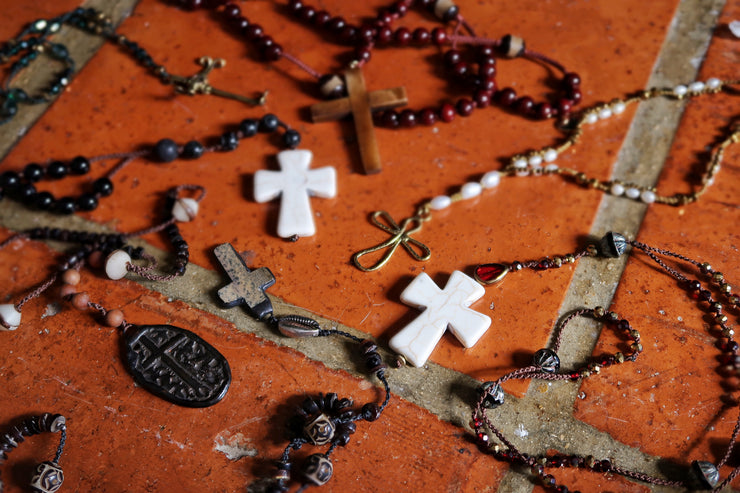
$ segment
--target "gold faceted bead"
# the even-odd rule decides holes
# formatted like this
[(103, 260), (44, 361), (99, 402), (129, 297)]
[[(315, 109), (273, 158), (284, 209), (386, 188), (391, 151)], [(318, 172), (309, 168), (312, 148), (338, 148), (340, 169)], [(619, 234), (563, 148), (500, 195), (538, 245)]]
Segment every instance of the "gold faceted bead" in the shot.
[(594, 308), (593, 312), (595, 317), (600, 318), (604, 316), (606, 312), (604, 308), (600, 306), (598, 306)]
[(561, 267), (563, 263), (563, 259), (559, 257), (554, 257), (553, 260), (553, 264), (557, 267)]
[(715, 282), (719, 283), (723, 281), (724, 280), (724, 276), (723, 275), (721, 272), (715, 272), (712, 276), (712, 280)]
[(587, 370), (583, 370), (585, 371), (580, 372), (581, 377), (584, 378), (588, 378), (591, 374), (591, 372)]
[(622, 352), (618, 352), (614, 355), (615, 357), (617, 362), (620, 363), (624, 363), (625, 359), (625, 357)]
[(600, 373), (601, 368), (599, 365), (595, 364), (592, 364), (590, 365), (591, 371), (597, 374)]
[(611, 321), (615, 321), (619, 319), (619, 315), (615, 312), (612, 311), (608, 312), (607, 316)]
[(643, 351), (643, 347), (641, 343), (634, 343), (629, 347), (632, 349), (637, 352), (641, 352)]
[(702, 273), (706, 274), (711, 273), (713, 269), (712, 269), (711, 265), (707, 262), (705, 262), (700, 265), (700, 269)]
[(575, 175), (575, 179), (578, 184), (583, 185), (587, 183), (588, 182), (588, 178), (586, 174), (584, 173), (578, 173)]
[(737, 306), (739, 303), (740, 305), (740, 297), (736, 296), (730, 296), (728, 299), (728, 300), (731, 304)]
[(723, 324), (727, 322), (728, 321), (728, 317), (724, 314), (719, 313), (715, 315), (715, 321), (721, 324)]
[(575, 259), (574, 255), (570, 254), (567, 254), (565, 257), (565, 261), (572, 264), (573, 263), (575, 263)]
[(723, 328), (721, 332), (722, 336), (725, 337), (729, 338), (733, 336), (735, 333), (735, 331), (733, 329), (729, 328)]

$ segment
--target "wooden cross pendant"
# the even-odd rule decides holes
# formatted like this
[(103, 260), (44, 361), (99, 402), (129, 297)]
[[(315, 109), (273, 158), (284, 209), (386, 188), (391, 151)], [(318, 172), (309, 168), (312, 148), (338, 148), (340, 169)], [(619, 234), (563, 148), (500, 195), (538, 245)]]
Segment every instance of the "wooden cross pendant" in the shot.
[(406, 88), (402, 87), (367, 92), (360, 67), (348, 69), (345, 73), (348, 97), (314, 104), (311, 108), (312, 119), (314, 123), (338, 120), (351, 114), (353, 118), (357, 137), (360, 149), (361, 159), (366, 174), (373, 174), (381, 171), (381, 162), (373, 125), (372, 111), (379, 111), (395, 108), (407, 104)]

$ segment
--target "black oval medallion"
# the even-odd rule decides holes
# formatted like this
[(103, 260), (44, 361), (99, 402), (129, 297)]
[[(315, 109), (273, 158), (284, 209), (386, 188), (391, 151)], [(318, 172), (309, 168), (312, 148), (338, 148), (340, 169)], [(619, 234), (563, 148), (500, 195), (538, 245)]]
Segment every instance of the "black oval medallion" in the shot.
[(224, 356), (204, 340), (192, 332), (181, 328), (169, 325), (154, 325), (150, 326), (129, 326), (124, 333), (129, 369), (138, 383), (152, 393), (170, 402), (187, 407), (206, 407), (217, 403), (225, 396), (231, 381), (230, 367)]

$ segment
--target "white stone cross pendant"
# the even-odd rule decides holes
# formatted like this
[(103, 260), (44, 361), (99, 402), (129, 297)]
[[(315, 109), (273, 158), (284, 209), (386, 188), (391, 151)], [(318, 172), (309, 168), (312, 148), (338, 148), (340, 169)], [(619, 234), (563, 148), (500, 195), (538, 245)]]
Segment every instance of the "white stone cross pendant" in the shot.
[(412, 364), (417, 367), (423, 366), (448, 327), (456, 338), (467, 348), (472, 347), (486, 331), (491, 323), (491, 318), (467, 307), (482, 297), (486, 290), (471, 278), (459, 271), (454, 271), (442, 291), (426, 273), (421, 273), (405, 288), (400, 297), (402, 302), (418, 308), (424, 308), (424, 312), (392, 338), (389, 342), (391, 348), (402, 355)]
[(281, 171), (260, 170), (254, 174), (254, 196), (256, 201), (262, 203), (273, 199), (281, 195), (281, 201), (277, 232), (280, 237), (287, 238), (295, 235), (300, 236), (312, 236), (316, 233), (309, 197), (314, 196), (326, 198), (332, 198), (336, 196), (336, 170), (330, 166), (309, 170), (312, 154), (309, 150), (287, 150), (278, 153), (277, 158)]

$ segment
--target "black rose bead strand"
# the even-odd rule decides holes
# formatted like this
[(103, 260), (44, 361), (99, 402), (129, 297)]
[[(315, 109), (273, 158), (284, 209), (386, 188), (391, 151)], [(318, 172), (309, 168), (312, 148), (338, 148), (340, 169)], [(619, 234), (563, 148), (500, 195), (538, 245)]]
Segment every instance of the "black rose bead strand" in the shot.
[[(62, 485), (64, 478), (63, 470), (59, 465), (66, 441), (66, 420), (64, 415), (45, 413), (40, 415), (30, 417), (11, 427), (8, 432), (0, 436), (0, 466), (7, 461), (9, 453), (28, 438), (43, 433), (60, 433), (60, 441), (54, 458), (50, 461), (44, 461), (37, 466), (30, 482), (30, 489), (36, 493), (52, 493), (58, 490)], [(0, 493), (4, 490), (4, 483), (0, 478)]]
[[(240, 141), (261, 133), (272, 134), (283, 129), (279, 144), (281, 148), (294, 149), (301, 143), (300, 133), (282, 121), (273, 114), (267, 114), (258, 119), (245, 119), (237, 127), (211, 139), (215, 144), (206, 146), (196, 140), (189, 141), (183, 145), (179, 145), (170, 138), (161, 139), (152, 146), (134, 152), (109, 154), (90, 158), (79, 156), (68, 162), (54, 160), (44, 167), (36, 163), (27, 164), (21, 171), (6, 171), (0, 174), (0, 200), (4, 195), (16, 200), (29, 207), (59, 214), (71, 214), (81, 211), (88, 212), (96, 209), (101, 199), (112, 195), (114, 188), (113, 177), (138, 158), (146, 158), (154, 162), (169, 163), (178, 159), (198, 159), (208, 152), (229, 152), (237, 149)], [(44, 181), (58, 181), (68, 177), (85, 175), (90, 172), (92, 162), (115, 160), (119, 161), (106, 175), (93, 181), (91, 191), (83, 193), (76, 197), (69, 196), (56, 198), (50, 192), (36, 190), (37, 183)]]
[[(109, 279), (116, 280), (123, 278), (129, 271), (152, 281), (167, 281), (184, 274), (189, 260), (189, 246), (178, 230), (177, 222), (189, 222), (197, 216), (199, 205), (205, 195), (205, 188), (195, 185), (181, 185), (170, 190), (167, 194), (165, 217), (162, 222), (152, 227), (130, 233), (98, 233), (43, 227), (34, 228), (14, 234), (0, 243), (0, 249), (17, 239), (50, 240), (77, 245), (56, 267), (50, 276), (15, 303), (0, 304), (0, 330), (16, 330), (20, 324), (22, 308), (30, 301), (37, 298), (57, 281), (61, 277), (65, 284), (73, 285), (79, 282), (79, 269), (87, 262), (93, 267), (102, 268)], [(129, 239), (164, 230), (175, 250), (173, 270), (167, 274), (157, 274), (152, 272), (157, 266), (157, 260), (142, 248), (126, 244)], [(197, 192), (197, 196), (193, 198), (185, 196), (183, 192)], [(145, 260), (145, 265), (135, 264), (136, 260)]]

